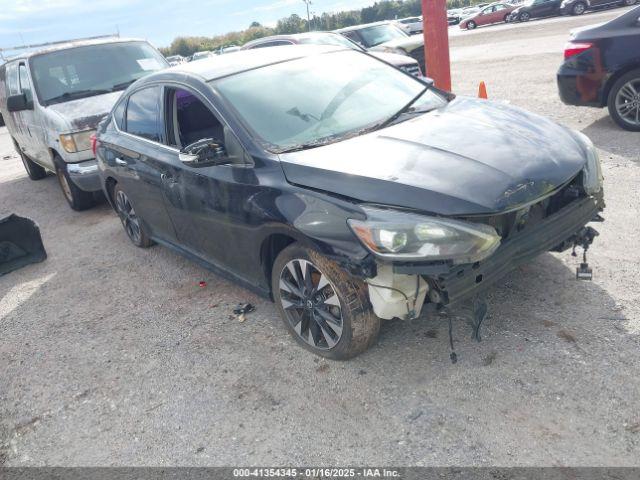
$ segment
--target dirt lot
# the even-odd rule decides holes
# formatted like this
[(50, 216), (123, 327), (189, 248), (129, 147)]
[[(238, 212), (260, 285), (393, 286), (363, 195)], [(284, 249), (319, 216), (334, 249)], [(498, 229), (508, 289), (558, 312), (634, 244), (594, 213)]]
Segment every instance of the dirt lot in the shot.
[[(459, 363), (451, 365), (444, 319), (385, 323), (378, 346), (348, 363), (325, 362), (296, 347), (280, 323), (274, 306), (160, 247), (140, 251), (129, 244), (115, 215), (104, 205), (82, 214), (68, 210), (54, 177), (31, 183), (13, 152), (6, 129), (0, 129), (0, 212), (15, 212), (35, 219), (40, 225), (50, 259), (0, 278), (0, 464), (13, 465), (224, 465), (244, 464), (525, 465), (640, 465), (640, 293), (640, 252), (636, 245), (640, 230), (640, 135), (620, 131), (602, 110), (565, 107), (558, 98), (554, 79), (569, 28), (602, 21), (622, 12), (618, 10), (579, 17), (456, 33), (451, 37), (455, 92), (474, 95), (479, 81), (486, 80), (490, 97), (533, 110), (588, 134), (600, 149), (606, 177), (607, 218), (590, 256), (596, 276), (591, 284), (574, 280), (575, 259), (568, 254), (546, 254), (502, 280), (490, 293), (490, 314), (480, 344), (471, 341), (469, 326), (458, 320), (455, 325)], [(258, 309), (242, 324), (230, 316), (234, 304), (247, 301), (255, 303)]]

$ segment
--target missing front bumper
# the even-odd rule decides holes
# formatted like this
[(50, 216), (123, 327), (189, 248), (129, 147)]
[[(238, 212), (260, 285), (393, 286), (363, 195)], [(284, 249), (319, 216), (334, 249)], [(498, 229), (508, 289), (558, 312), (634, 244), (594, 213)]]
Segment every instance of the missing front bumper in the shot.
[(413, 263), (395, 264), (392, 271), (396, 274), (411, 275), (420, 275), (428, 279), (432, 287), (429, 294), (431, 302), (442, 306), (458, 303), (480, 293), (509, 272), (539, 255), (550, 250), (560, 251), (574, 243), (587, 223), (596, 218), (600, 207), (600, 201), (592, 196), (576, 201), (531, 227), (506, 240), (494, 254), (484, 261), (466, 265), (454, 266), (443, 263), (439, 264), (425, 264)]

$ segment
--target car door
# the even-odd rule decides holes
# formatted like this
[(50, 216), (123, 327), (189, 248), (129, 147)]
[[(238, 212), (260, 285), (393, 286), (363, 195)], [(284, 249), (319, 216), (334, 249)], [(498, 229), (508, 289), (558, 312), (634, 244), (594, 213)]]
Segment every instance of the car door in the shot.
[[(22, 119), (22, 112), (7, 112), (8, 118), (4, 119), (10, 126), (9, 130), (13, 139), (19, 144), (20, 148), (24, 151), (25, 135), (26, 128), (23, 124)], [(18, 62), (11, 62), (6, 65), (6, 97), (16, 95), (20, 93), (20, 89), (18, 77)]]
[(492, 22), (490, 23), (499, 23), (505, 21), (505, 16), (508, 15), (509, 11), (508, 6), (503, 4), (496, 4), (494, 7), (494, 11), (492, 15)]
[(181, 245), (190, 252), (219, 267), (242, 274), (255, 269), (255, 261), (246, 253), (254, 250), (244, 245), (251, 242), (250, 225), (244, 202), (260, 191), (255, 174), (240, 144), (200, 90), (184, 86), (175, 86), (165, 90), (165, 112), (168, 143), (171, 148), (183, 149), (200, 140), (208, 139), (225, 146), (227, 164), (195, 166), (182, 163), (176, 151), (167, 180), (163, 184), (168, 211), (174, 224)]
[(476, 18), (476, 23), (479, 25), (485, 25), (493, 23), (493, 17), (495, 10), (495, 6), (489, 6), (482, 10)]
[(109, 137), (105, 143), (101, 141), (105, 148), (105, 160), (116, 173), (117, 178), (130, 200), (137, 214), (153, 238), (172, 242), (176, 241), (175, 232), (164, 203), (163, 190), (163, 182), (169, 170), (169, 165), (178, 153), (164, 144), (164, 127), (162, 113), (162, 86), (148, 86), (135, 91), (120, 102), (114, 111), (114, 120), (121, 134)]
[(540, 0), (536, 2), (532, 16), (539, 17), (549, 16), (554, 14), (559, 8), (561, 0)]
[(23, 139), (21, 144), (26, 154), (34, 161), (49, 168), (53, 167), (49, 156), (43, 127), (38, 112), (38, 106), (34, 96), (34, 92), (28, 66), (25, 61), (18, 64), (18, 81), (20, 93), (24, 95), (31, 108), (20, 112), (20, 116), (23, 129)]

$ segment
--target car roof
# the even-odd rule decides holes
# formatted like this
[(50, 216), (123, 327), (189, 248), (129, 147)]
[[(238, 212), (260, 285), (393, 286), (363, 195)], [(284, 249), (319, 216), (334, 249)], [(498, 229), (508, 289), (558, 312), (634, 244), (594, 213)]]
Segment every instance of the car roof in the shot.
[(339, 29), (333, 31), (339, 33), (350, 31), (358, 30), (374, 26), (389, 24), (390, 24), (390, 21), (377, 21), (379, 22), (374, 22), (366, 24), (362, 24), (348, 27), (346, 27)]
[(247, 49), (252, 47), (258, 45), (269, 42), (281, 40), (286, 41), (292, 41), (296, 42), (302, 39), (324, 35), (338, 35), (338, 33), (330, 31), (314, 31), (310, 32), (306, 32), (295, 34), (291, 34), (275, 35), (264, 37), (250, 41), (243, 45), (242, 49)]
[(142, 78), (152, 81), (154, 77), (161, 73), (184, 73), (199, 76), (207, 81), (274, 64), (314, 55), (340, 51), (354, 51), (343, 47), (319, 45), (293, 45), (289, 46), (268, 47), (259, 49), (240, 50), (232, 55), (224, 55), (212, 57), (194, 62), (178, 65)]
[(127, 38), (114, 37), (109, 38), (86, 40), (80, 40), (54, 44), (45, 47), (24, 52), (7, 58), (6, 61), (7, 63), (12, 61), (26, 59), (35, 56), (68, 49), (87, 46), (134, 42), (143, 42), (147, 43), (146, 40), (134, 38)]

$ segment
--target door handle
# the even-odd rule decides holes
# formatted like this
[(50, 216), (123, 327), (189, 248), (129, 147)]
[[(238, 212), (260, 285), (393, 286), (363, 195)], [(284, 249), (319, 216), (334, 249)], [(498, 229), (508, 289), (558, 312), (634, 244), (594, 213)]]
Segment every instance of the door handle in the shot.
[(115, 159), (115, 163), (118, 165), (122, 166), (126, 166), (128, 163), (124, 160), (120, 158), (116, 157)]

